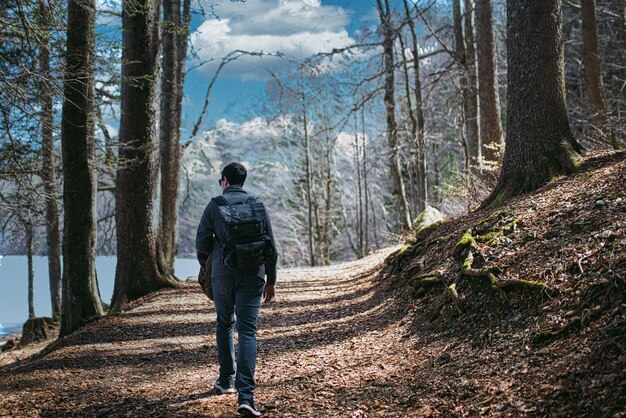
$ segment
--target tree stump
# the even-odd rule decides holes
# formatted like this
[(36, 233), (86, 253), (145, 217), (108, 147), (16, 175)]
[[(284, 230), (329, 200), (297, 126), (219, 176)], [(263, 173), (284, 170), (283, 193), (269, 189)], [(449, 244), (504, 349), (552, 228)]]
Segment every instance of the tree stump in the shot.
[(47, 317), (41, 317), (39, 318), (31, 318), (26, 321), (23, 326), (22, 336), (20, 342), (22, 346), (35, 342), (44, 341), (52, 338), (54, 329), (58, 327), (58, 323), (51, 318)]

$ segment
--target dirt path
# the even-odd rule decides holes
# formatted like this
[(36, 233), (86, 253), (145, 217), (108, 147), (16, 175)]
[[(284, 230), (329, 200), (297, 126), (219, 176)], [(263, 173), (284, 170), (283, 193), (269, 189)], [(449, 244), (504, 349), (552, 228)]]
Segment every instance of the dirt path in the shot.
[[(626, 224), (625, 153), (601, 153), (587, 157), (578, 174), (556, 180), (536, 193), (518, 197), (491, 212), (477, 211), (444, 224), (419, 242), (405, 247), (405, 262), (395, 260), (383, 280), (378, 274), (388, 250), (359, 261), (316, 269), (281, 270), (276, 303), (261, 306), (256, 401), (267, 417), (500, 417), (589, 416), (626, 417)], [(45, 355), (2, 366), (28, 351), (0, 355), (0, 416), (234, 417), (236, 396), (215, 396), (210, 392), (217, 373), (214, 337), (215, 312), (196, 284), (187, 283), (181, 289), (160, 292), (134, 304), (126, 313), (104, 318), (52, 346)], [(516, 226), (504, 241), (491, 246), (483, 243), (480, 250), (492, 266), (509, 266), (501, 278), (540, 280), (560, 290), (557, 296), (516, 289), (505, 294), (495, 293), (491, 283), (466, 277), (458, 289), (459, 305), (450, 302), (449, 288), (434, 287), (412, 299), (414, 278), (427, 273), (455, 279), (460, 273), (453, 258), (454, 247), (466, 229), (502, 215), (516, 217)], [(570, 327), (550, 343), (535, 343), (536, 336)]]
[[(261, 308), (256, 400), (267, 417), (310, 416), (407, 416), (407, 405), (415, 403), (415, 393), (406, 383), (407, 374), (415, 363), (410, 360), (411, 350), (403, 340), (402, 305), (384, 297), (384, 292), (375, 291), (377, 266), (389, 252), (385, 251), (362, 261), (324, 268), (283, 270), (280, 274), (277, 301)], [(236, 395), (214, 396), (210, 390), (217, 374), (216, 353), (214, 338), (215, 316), (214, 309), (195, 284), (185, 284), (182, 289), (161, 292), (148, 298), (121, 315), (105, 318), (63, 341), (57, 349), (38, 359), (20, 363), (0, 369), (0, 416), (190, 416), (235, 417)]]

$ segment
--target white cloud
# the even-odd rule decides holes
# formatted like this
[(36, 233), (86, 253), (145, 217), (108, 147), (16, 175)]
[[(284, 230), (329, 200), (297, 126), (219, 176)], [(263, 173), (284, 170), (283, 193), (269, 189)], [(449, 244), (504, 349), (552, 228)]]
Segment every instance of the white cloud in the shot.
[[(215, 6), (215, 12), (220, 19), (211, 18), (202, 23), (192, 35), (192, 44), (201, 60), (218, 59), (237, 49), (249, 51), (281, 52), (286, 58), (265, 57), (261, 60), (257, 57), (245, 57), (229, 64), (226, 75), (244, 78), (262, 78), (266, 76), (263, 66), (275, 71), (294, 60), (299, 61), (313, 54), (347, 46), (354, 42), (345, 28), (349, 21), (349, 14), (341, 7), (324, 5), (318, 0), (249, 0), (245, 2), (225, 2)], [(217, 64), (203, 66), (204, 71), (211, 73), (215, 70)]]

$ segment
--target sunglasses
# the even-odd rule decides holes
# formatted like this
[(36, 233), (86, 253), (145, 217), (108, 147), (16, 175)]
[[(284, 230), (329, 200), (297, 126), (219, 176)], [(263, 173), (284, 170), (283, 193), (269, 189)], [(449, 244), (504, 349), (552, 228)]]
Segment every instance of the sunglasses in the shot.
[(221, 187), (223, 180), (223, 178), (221, 178), (218, 180), (218, 183)]

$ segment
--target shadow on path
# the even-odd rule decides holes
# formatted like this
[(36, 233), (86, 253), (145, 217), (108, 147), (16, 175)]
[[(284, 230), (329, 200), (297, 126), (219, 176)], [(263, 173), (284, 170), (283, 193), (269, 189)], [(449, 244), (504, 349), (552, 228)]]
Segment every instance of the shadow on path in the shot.
[[(0, 369), (0, 410), (29, 411), (29, 405), (41, 405), (40, 416), (125, 416), (130, 410), (141, 416), (233, 416), (215, 411), (207, 415), (186, 412), (193, 404), (202, 411), (202, 402), (209, 402), (211, 395), (205, 390), (213, 384), (208, 377), (216, 362), (214, 309), (195, 283), (185, 283), (180, 289), (158, 292), (122, 314), (106, 317), (55, 343), (49, 351), (38, 358)], [(271, 362), (274, 357), (306, 352), (383, 328), (397, 320), (406, 310), (377, 289), (372, 280), (377, 270), (370, 270), (336, 282), (332, 276), (320, 280), (299, 274), (284, 281), (278, 289), (279, 299), (274, 303), (263, 305), (259, 323), (258, 348), (260, 359)]]

